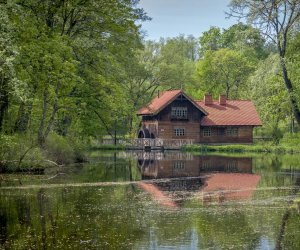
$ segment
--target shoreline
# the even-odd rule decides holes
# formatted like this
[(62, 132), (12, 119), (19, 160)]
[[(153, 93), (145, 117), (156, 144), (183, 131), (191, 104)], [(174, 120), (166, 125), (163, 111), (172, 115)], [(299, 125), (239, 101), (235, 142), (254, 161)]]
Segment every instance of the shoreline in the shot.
[(187, 145), (182, 147), (181, 150), (184, 152), (225, 152), (242, 153), (246, 153), (250, 152), (255, 153), (268, 153), (289, 154), (300, 154), (300, 146), (296, 147), (294, 146), (276, 145), (272, 145), (250, 144), (238, 144), (216, 145), (198, 144), (195, 144), (191, 145)]

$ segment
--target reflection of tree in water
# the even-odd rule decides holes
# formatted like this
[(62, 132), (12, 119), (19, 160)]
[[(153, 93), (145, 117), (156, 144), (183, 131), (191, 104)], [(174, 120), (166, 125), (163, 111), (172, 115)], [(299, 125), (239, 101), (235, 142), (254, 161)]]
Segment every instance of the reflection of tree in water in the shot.
[(3, 245), (5, 245), (3, 244), (7, 241), (8, 235), (8, 231), (7, 229), (8, 225), (8, 221), (6, 212), (1, 206), (0, 209), (0, 244)]
[[(1, 190), (0, 211), (0, 244), (0, 248), (15, 249), (64, 249), (68, 248), (77, 249), (126, 249), (147, 247), (150, 241), (149, 234), (151, 229), (158, 246), (186, 246), (195, 239), (191, 237), (193, 231), (198, 247), (202, 248), (223, 249), (251, 249), (260, 248), (261, 240), (268, 239), (271, 249), (279, 231), (284, 208), (269, 207), (246, 204), (240, 205), (231, 201), (220, 205), (216, 203), (205, 205), (197, 198), (188, 200), (184, 190), (197, 190), (201, 183), (176, 181), (172, 184), (162, 182), (158, 186), (163, 192), (177, 194), (175, 200), (185, 199), (180, 205), (180, 209), (170, 211), (154, 202), (148, 194), (144, 192), (134, 184), (91, 187), (73, 187), (18, 190)], [(68, 173), (63, 177), (65, 182), (69, 181), (76, 182), (107, 180), (138, 180), (143, 177), (136, 166), (136, 159), (126, 160), (114, 159), (113, 154), (109, 163), (106, 158), (95, 164), (89, 164), (79, 169), (76, 173)], [(288, 191), (269, 191), (268, 187), (287, 187), (295, 184), (299, 186), (299, 181), (287, 175), (280, 175), (270, 165), (266, 172), (262, 170), (262, 182), (266, 189), (260, 188), (254, 203), (283, 196)], [(300, 220), (295, 210), (291, 210), (284, 228), (284, 233), (282, 238), (283, 246), (288, 249), (300, 249), (300, 240), (298, 236)], [(179, 180), (186, 169), (191, 173), (199, 174), (199, 168), (195, 169), (187, 164), (175, 164), (171, 162), (165, 174), (175, 174)], [(179, 158), (175, 160), (180, 163), (185, 159)], [(156, 182), (148, 180), (144, 183)], [(149, 175), (155, 171), (148, 171)], [(50, 183), (56, 179), (50, 179)]]
[[(17, 195), (9, 198), (5, 204), (0, 203), (0, 234), (1, 243), (14, 248), (31, 249), (29, 248), (46, 249), (64, 249), (68, 247), (75, 249), (123, 249), (141, 239), (145, 233), (143, 226), (143, 202), (138, 202), (138, 198), (134, 198), (137, 191), (127, 185), (118, 187), (84, 188), (69, 188), (47, 189), (31, 190), (26, 194), (21, 192)], [(13, 237), (11, 232), (8, 231), (13, 229)]]
[(42, 249), (46, 249), (47, 244), (46, 239), (47, 239), (46, 226), (46, 212), (45, 214), (46, 204), (45, 191), (46, 190), (42, 189), (38, 192), (37, 197), (39, 207), (39, 211), (41, 228), (41, 241)]
[(16, 203), (18, 214), (18, 220), (21, 225), (26, 225), (27, 227), (31, 225), (30, 207), (30, 204), (27, 198), (21, 196), (16, 199)]
[(246, 217), (245, 212), (240, 211), (229, 210), (225, 207), (220, 206), (214, 213), (208, 212), (199, 213), (194, 217), (194, 222), (198, 232), (201, 236), (200, 247), (202, 248), (225, 249), (254, 249), (257, 247), (260, 235), (256, 233), (254, 229), (248, 221)]
[[(292, 199), (288, 201), (287, 207), (282, 217), (282, 218), (278, 235), (276, 242), (276, 250), (287, 249), (300, 249), (300, 239), (298, 233), (299, 235), (300, 216), (298, 212), (293, 208), (291, 208), (292, 203), (293, 205), (294, 199)], [(299, 172), (296, 176), (295, 184), (295, 188), (292, 188), (291, 193), (292, 197), (298, 194), (300, 189), (300, 179)], [(292, 226), (296, 222), (297, 227), (296, 228)]]

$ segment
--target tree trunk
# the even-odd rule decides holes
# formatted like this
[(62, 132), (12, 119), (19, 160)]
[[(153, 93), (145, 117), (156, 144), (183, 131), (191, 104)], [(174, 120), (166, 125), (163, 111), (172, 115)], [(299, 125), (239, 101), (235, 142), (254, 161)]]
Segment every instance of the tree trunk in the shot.
[(230, 89), (230, 87), (228, 86), (226, 86), (226, 99), (229, 99)]
[(58, 102), (56, 99), (53, 105), (52, 112), (47, 125), (46, 130), (45, 128), (45, 124), (47, 113), (47, 98), (48, 94), (47, 90), (44, 91), (43, 100), (43, 106), (42, 117), (38, 132), (38, 142), (42, 147), (51, 130), (54, 120), (56, 114), (58, 110)]
[(116, 126), (115, 124), (114, 133), (114, 145), (117, 145), (117, 135)]
[(46, 130), (44, 134), (44, 141), (47, 138), (51, 130), (54, 120), (55, 116), (57, 112), (58, 108), (57, 100), (56, 100), (53, 106), (53, 107), (50, 119), (49, 120)]
[(8, 95), (7, 86), (6, 80), (2, 78), (2, 82), (0, 86), (0, 131), (2, 131), (5, 115), (9, 105), (9, 99)]
[(289, 94), (289, 97), (293, 113), (298, 124), (299, 126), (300, 124), (300, 111), (299, 106), (297, 102), (297, 100), (293, 92), (294, 92), (294, 89), (291, 81), (289, 77), (288, 78), (288, 74), (284, 58), (281, 55), (280, 57), (280, 62), (282, 70), (283, 76), (284, 81)]
[(47, 111), (47, 104), (48, 92), (46, 88), (45, 89), (43, 95), (43, 101), (42, 116), (40, 124), (38, 131), (38, 141), (39, 145), (43, 145), (45, 141), (44, 132), (43, 134), (46, 117)]
[(27, 106), (24, 102), (22, 102), (19, 107), (18, 114), (14, 127), (14, 131), (17, 132), (26, 132), (26, 130), (27, 130), (30, 117), (32, 109), (32, 105), (31, 101)]
[(8, 95), (5, 95), (1, 101), (0, 106), (0, 131), (2, 131), (3, 125), (5, 114), (8, 108), (9, 101), (8, 99)]

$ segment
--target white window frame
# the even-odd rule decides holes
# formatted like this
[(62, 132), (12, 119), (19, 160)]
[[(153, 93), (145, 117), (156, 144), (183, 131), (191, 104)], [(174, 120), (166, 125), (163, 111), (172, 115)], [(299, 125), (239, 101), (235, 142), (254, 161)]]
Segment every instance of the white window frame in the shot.
[(179, 136), (185, 136), (185, 128), (174, 128), (174, 132), (175, 136), (181, 137)]
[(185, 169), (185, 162), (183, 161), (177, 161), (173, 162), (173, 169), (176, 170), (181, 170)]
[(227, 127), (226, 130), (226, 136), (237, 136), (239, 135), (239, 131), (238, 127)]
[(187, 119), (188, 117), (187, 107), (172, 107), (171, 110), (171, 118), (176, 119)]
[(202, 131), (203, 138), (204, 137), (208, 137), (212, 136), (212, 132), (210, 127), (204, 127)]

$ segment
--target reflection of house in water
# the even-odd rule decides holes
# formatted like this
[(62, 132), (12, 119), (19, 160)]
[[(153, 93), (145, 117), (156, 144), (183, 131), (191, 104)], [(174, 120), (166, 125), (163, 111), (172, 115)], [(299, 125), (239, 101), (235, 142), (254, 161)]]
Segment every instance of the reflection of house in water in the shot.
[(201, 193), (200, 192), (200, 197), (205, 203), (214, 201), (220, 202), (228, 200), (246, 200), (252, 197), (258, 183), (260, 179), (260, 175), (252, 174), (242, 173), (244, 174), (236, 173), (216, 173), (212, 175), (205, 178), (205, 185), (200, 189)]
[[(163, 191), (167, 195), (175, 197), (181, 196), (184, 199), (192, 195), (192, 192), (199, 194), (203, 201), (221, 201), (238, 197), (243, 198), (250, 198), (260, 178), (258, 175), (252, 174), (252, 158), (248, 157), (244, 158), (240, 157), (214, 156), (208, 155), (200, 156), (196, 156), (189, 154), (175, 153), (140, 152), (137, 156), (137, 164), (142, 176), (142, 180), (146, 180), (153, 179), (154, 181), (150, 183), (146, 182), (146, 185), (152, 185), (151, 190), (157, 189), (161, 197)], [(179, 191), (187, 191), (184, 194)], [(142, 188), (147, 187), (143, 184)], [(245, 189), (249, 191), (240, 191)]]
[(233, 173), (231, 172), (238, 173), (252, 173), (252, 158), (248, 157), (235, 157), (215, 156), (202, 156), (201, 159), (200, 165), (200, 169), (201, 173), (208, 172), (228, 172)]
[(165, 153), (144, 152), (138, 156), (138, 166), (140, 170), (142, 175), (142, 179), (154, 179), (167, 178), (190, 177), (199, 177), (200, 173), (199, 164), (199, 157), (196, 157), (190, 154), (175, 153), (171, 153), (163, 154)]
[(219, 172), (252, 173), (252, 158), (248, 157), (247, 158), (237, 157), (213, 156), (209, 155), (201, 156), (195, 156), (190, 154), (174, 153), (169, 153), (141, 152), (138, 156), (138, 166), (140, 170), (142, 175), (142, 179), (176, 178), (177, 177), (198, 177), (204, 173)]

